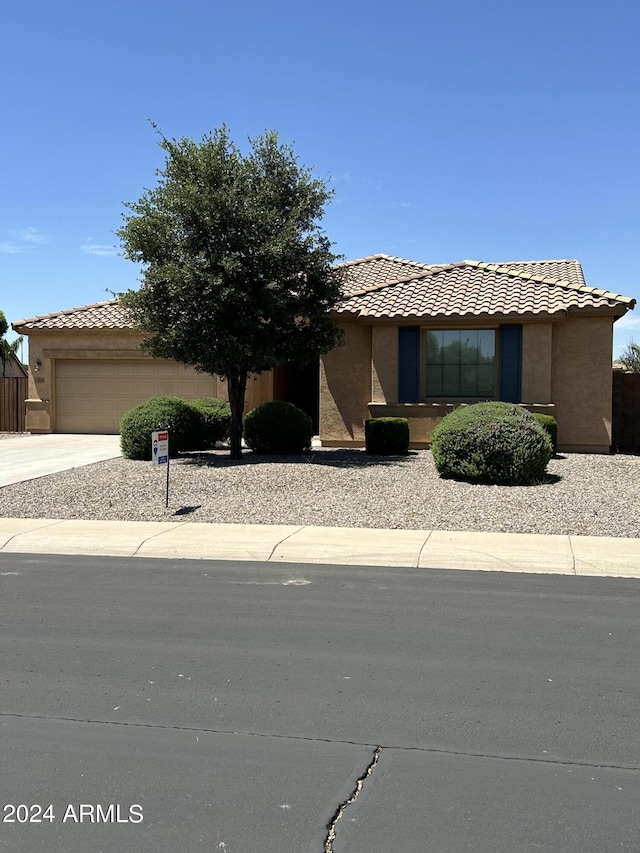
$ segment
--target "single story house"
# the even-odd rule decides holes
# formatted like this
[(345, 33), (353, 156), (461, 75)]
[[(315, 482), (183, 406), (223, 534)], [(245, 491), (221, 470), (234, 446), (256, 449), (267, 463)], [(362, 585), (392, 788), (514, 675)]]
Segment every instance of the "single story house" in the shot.
[[(490, 399), (510, 401), (556, 417), (560, 450), (608, 453), (611, 444), (613, 323), (636, 305), (634, 299), (586, 285), (580, 264), (575, 260), (488, 263), (477, 261), (430, 265), (380, 254), (345, 263), (347, 278), (343, 299), (333, 315), (345, 333), (345, 342), (309, 368), (282, 367), (258, 377), (248, 386), (247, 409), (269, 398), (290, 400), (311, 413), (324, 446), (363, 446), (365, 419), (380, 416), (403, 416), (409, 419), (412, 447), (427, 447), (435, 424), (457, 405)], [(33, 432), (75, 432), (118, 433), (120, 416), (138, 402), (153, 395), (170, 393), (189, 398), (225, 395), (224, 382), (173, 362), (151, 359), (140, 351), (141, 335), (132, 331), (117, 300), (17, 321), (12, 328), (29, 337), (30, 384), (26, 428)]]

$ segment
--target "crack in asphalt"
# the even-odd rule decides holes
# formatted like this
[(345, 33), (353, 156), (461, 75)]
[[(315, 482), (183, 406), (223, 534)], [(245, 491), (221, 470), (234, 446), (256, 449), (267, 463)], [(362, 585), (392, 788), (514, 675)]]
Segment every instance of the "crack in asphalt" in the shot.
[(365, 747), (403, 752), (411, 751), (437, 755), (492, 759), (502, 761), (547, 764), (557, 766), (582, 767), (607, 770), (640, 771), (640, 764), (616, 764), (597, 761), (580, 761), (549, 757), (508, 755), (496, 753), (422, 746), (412, 746), (393, 744), (376, 745), (370, 742), (363, 742), (337, 738), (304, 736), (230, 729), (216, 729), (199, 726), (183, 726), (167, 724), (65, 717), (57, 716), (0, 712), (0, 720), (6, 719), (42, 720), (99, 725), (167, 730), (211, 734), (236, 735), (259, 738), (275, 739)]
[(365, 781), (370, 777), (377, 764), (381, 753), (382, 749), (379, 745), (374, 752), (372, 760), (367, 767), (365, 771), (356, 781), (356, 785), (350, 797), (339, 805), (327, 827), (328, 832), (325, 840), (324, 849), (324, 853), (333, 853), (333, 843), (336, 837), (336, 826), (346, 810), (359, 796), (364, 786)]

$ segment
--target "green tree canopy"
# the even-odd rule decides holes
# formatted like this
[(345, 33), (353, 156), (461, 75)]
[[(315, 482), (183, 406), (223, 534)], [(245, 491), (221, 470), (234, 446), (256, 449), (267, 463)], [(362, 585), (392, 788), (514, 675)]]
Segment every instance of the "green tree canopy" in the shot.
[(4, 313), (0, 309), (0, 362), (2, 366), (2, 376), (5, 376), (6, 367), (12, 357), (16, 355), (19, 347), (23, 340), (21, 336), (11, 342), (7, 341), (5, 336), (9, 326)]
[(327, 314), (341, 298), (342, 271), (319, 222), (332, 192), (299, 163), (291, 147), (281, 144), (272, 130), (250, 141), (250, 151), (244, 156), (230, 138), (224, 125), (197, 142), (190, 138), (168, 139), (160, 133), (159, 145), (166, 153), (164, 168), (157, 171), (157, 187), (145, 191), (137, 202), (128, 203), (123, 226), (117, 231), (126, 257), (143, 265), (141, 288), (119, 295), (136, 328), (149, 334), (142, 345), (152, 356), (171, 358), (227, 380), (232, 413), (231, 454), (235, 459), (241, 456), (242, 416), (247, 378), (286, 363), (302, 365), (340, 344), (342, 335)]

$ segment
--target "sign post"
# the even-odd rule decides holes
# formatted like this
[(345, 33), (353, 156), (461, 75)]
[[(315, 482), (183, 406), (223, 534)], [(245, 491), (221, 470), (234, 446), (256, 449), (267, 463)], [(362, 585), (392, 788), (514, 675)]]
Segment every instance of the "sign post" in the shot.
[(165, 507), (168, 507), (169, 487), (169, 434), (168, 430), (152, 431), (152, 462), (154, 466), (166, 466), (166, 496)]

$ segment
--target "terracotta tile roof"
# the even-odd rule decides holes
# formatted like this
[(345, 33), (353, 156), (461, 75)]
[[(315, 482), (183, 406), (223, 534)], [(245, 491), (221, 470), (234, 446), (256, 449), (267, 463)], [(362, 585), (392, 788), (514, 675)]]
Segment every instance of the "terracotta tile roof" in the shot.
[(498, 266), (509, 268), (532, 275), (552, 278), (558, 280), (565, 280), (577, 285), (586, 286), (586, 283), (581, 265), (577, 260), (544, 260), (540, 261), (501, 262)]
[(378, 254), (347, 262), (341, 265), (347, 272), (347, 278), (343, 289), (346, 295), (369, 288), (419, 275), (432, 268), (432, 266), (382, 254)]
[[(378, 254), (348, 262), (342, 265), (348, 272), (348, 278), (344, 289), (347, 296), (371, 288), (375, 288), (412, 277), (426, 271), (440, 270), (452, 266), (451, 264), (425, 264), (382, 254)], [(563, 260), (537, 261), (503, 261), (495, 266), (504, 267), (537, 276), (548, 277), (559, 280), (567, 280), (575, 284), (587, 286), (580, 263), (576, 260)]]
[(572, 309), (632, 309), (636, 300), (616, 294), (586, 286), (580, 263), (571, 260), (488, 263), (470, 260), (448, 265), (432, 265), (398, 280), (349, 289), (346, 298), (338, 307), (338, 313), (374, 318), (397, 318), (426, 317), (557, 314)]
[(17, 331), (37, 329), (127, 329), (131, 327), (124, 311), (116, 299), (66, 310), (22, 320), (12, 323), (12, 327)]
[[(347, 278), (344, 287), (345, 299), (337, 308), (337, 313), (376, 318), (400, 318), (421, 317), (557, 314), (572, 309), (630, 309), (636, 304), (634, 299), (586, 286), (581, 266), (577, 260), (555, 260), (491, 263), (468, 260), (453, 264), (430, 265), (380, 254), (345, 263)], [(12, 326), (18, 333), (38, 329), (127, 329), (131, 326), (117, 299), (14, 322)]]

